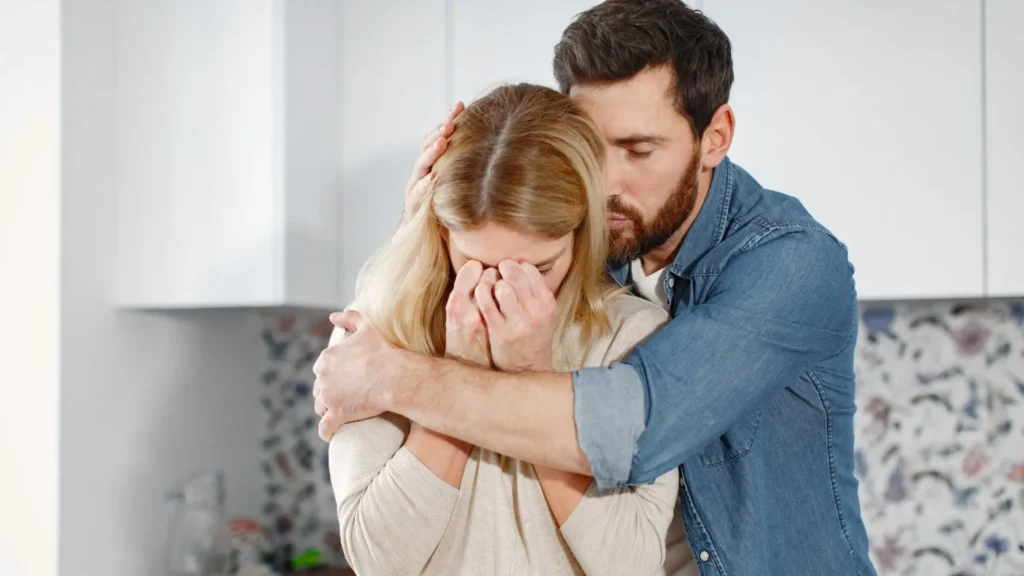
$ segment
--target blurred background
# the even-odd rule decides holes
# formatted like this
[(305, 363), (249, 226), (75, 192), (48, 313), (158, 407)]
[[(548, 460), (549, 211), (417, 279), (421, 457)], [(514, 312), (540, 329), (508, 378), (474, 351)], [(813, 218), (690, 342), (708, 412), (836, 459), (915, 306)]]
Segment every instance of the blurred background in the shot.
[[(278, 572), (343, 565), (326, 468), (326, 446), (318, 439), (310, 396), (311, 366), (331, 331), (324, 314), (348, 303), (359, 266), (398, 226), (404, 188), (420, 141), (456, 100), (470, 101), (503, 81), (522, 80), (552, 85), (551, 52), (566, 24), (594, 0), (0, 0), (0, 287), (8, 320), (0, 337), (6, 371), (0, 411), (0, 575), (160, 575), (191, 510), (231, 520), (235, 538), (254, 533)], [(858, 357), (857, 476), (874, 559), (881, 575), (1024, 574), (1024, 190), (1018, 170), (1024, 151), (1024, 0), (698, 0), (693, 3), (724, 28), (734, 45), (737, 133), (731, 157), (767, 187), (796, 196), (850, 247), (863, 313)]]

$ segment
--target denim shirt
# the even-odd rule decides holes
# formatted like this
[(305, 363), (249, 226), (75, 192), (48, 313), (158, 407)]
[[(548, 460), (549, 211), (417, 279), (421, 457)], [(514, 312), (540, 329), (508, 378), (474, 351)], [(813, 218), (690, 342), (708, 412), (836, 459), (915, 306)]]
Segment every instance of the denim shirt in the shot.
[[(858, 326), (856, 293), (846, 248), (793, 198), (764, 188), (727, 158), (715, 170), (707, 198), (666, 275), (665, 286), (673, 319), (621, 362), (606, 368), (586, 368), (573, 373), (577, 434), (600, 490), (647, 483), (676, 466), (682, 466), (681, 500), (688, 538), (702, 576), (815, 576), (874, 575), (854, 477), (854, 351)], [(629, 283), (629, 266), (611, 270), (619, 284)]]

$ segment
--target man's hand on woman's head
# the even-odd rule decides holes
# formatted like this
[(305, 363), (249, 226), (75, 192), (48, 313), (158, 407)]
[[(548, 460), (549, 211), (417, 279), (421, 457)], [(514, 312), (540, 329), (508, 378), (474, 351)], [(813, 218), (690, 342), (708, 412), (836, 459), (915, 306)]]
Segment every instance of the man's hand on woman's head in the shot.
[(454, 119), (466, 108), (462, 102), (457, 102), (449, 111), (442, 123), (436, 128), (426, 135), (421, 143), (420, 153), (416, 161), (406, 189), (403, 222), (408, 221), (422, 203), (429, 185), (435, 175), (431, 171), (434, 164), (447, 148), (448, 138), (454, 131)]
[(553, 371), (553, 341), (557, 320), (557, 307), (554, 294), (548, 289), (540, 272), (534, 266), (506, 260), (499, 263), (498, 271), (501, 276), (484, 274), (474, 292), (476, 303), (484, 319), (492, 360), (497, 368), (506, 371)]

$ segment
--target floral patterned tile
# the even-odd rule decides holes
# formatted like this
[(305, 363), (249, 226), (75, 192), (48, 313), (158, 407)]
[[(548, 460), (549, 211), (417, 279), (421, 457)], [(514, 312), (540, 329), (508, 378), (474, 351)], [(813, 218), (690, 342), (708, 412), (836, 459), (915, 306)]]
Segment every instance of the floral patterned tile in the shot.
[(919, 575), (967, 574), (1024, 575), (1024, 305), (1012, 303), (875, 306), (864, 309), (856, 366), (858, 382), (857, 461), (861, 501), (875, 562), (880, 574)]
[(270, 527), (277, 545), (297, 553), (309, 549), (319, 550), (328, 563), (335, 564), (342, 560), (334, 501), (327, 471), (327, 445), (319, 439), (311, 394), (313, 380), (312, 365), (327, 343), (333, 326), (324, 318), (307, 318), (291, 316), (264, 317), (261, 336), (266, 350), (266, 364), (262, 378), (262, 403), (266, 425), (262, 443), (264, 454), (265, 501), (262, 511), (263, 522)]

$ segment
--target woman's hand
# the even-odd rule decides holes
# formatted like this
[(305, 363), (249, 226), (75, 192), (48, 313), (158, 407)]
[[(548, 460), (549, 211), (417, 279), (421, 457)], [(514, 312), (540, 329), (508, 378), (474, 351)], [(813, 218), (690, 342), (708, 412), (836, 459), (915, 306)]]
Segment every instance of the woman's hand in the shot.
[(485, 322), (491, 356), (496, 367), (504, 371), (553, 371), (553, 341), (557, 320), (557, 307), (554, 294), (545, 285), (542, 275), (534, 266), (527, 264), (521, 265), (509, 259), (499, 263), (500, 281), (484, 274), (475, 290), (475, 298)]
[[(487, 367), (491, 366), (486, 331), (479, 311), (471, 297), (472, 291), (479, 282), (484, 270), (480, 262), (468, 261), (458, 272), (446, 305), (446, 333), (445, 356)], [(473, 449), (471, 444), (423, 427), (412, 421), (405, 446), (429, 469), (439, 478), (454, 488), (460, 487), (467, 460)]]
[(470, 261), (463, 265), (457, 274), (452, 291), (446, 304), (446, 340), (445, 355), (450, 358), (454, 358), (489, 368), (492, 364), (487, 331), (480, 311), (473, 298), (474, 291), (483, 278), (496, 277), (496, 272), (492, 269), (485, 272), (481, 263), (476, 261)]

